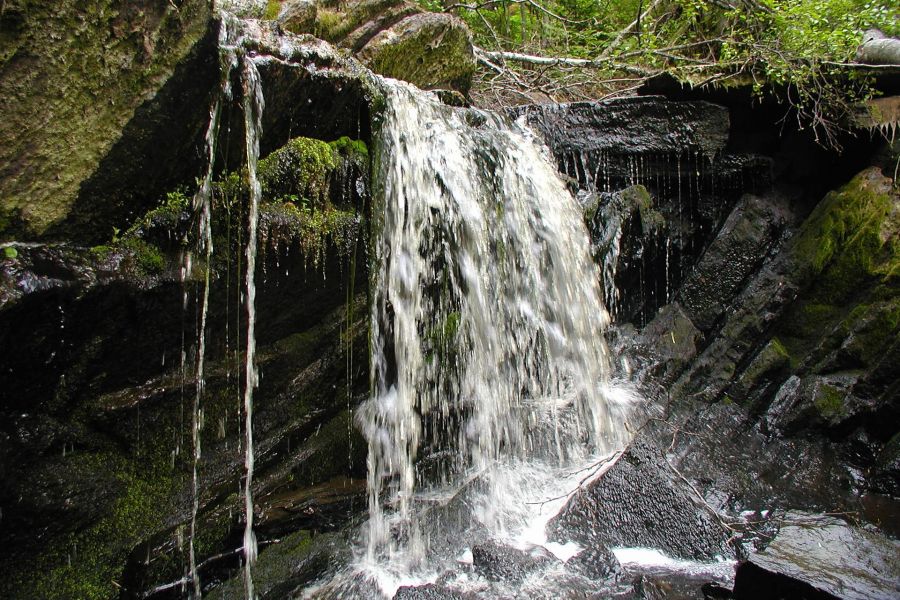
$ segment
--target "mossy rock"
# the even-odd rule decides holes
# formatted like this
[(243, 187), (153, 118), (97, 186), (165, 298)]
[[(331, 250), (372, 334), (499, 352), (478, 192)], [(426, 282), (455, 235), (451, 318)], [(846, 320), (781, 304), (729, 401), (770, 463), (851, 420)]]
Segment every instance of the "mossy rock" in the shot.
[(882, 175), (879, 169), (871, 168), (862, 172), (838, 191), (829, 193), (819, 204), (804, 224), (791, 249), (798, 265), (814, 281), (809, 298), (828, 304), (844, 304), (864, 288), (876, 283), (884, 285), (895, 284), (900, 273), (900, 198), (892, 187), (894, 181)]
[(407, 81), (423, 89), (447, 89), (456, 90), (466, 95), (469, 90), (476, 64), (474, 58), (471, 35), (464, 23), (456, 17), (445, 14), (424, 13), (408, 16), (392, 27), (381, 32), (370, 40), (358, 53), (358, 58), (375, 72), (385, 76)]
[[(5, 116), (0, 122), (0, 161), (7, 166), (0, 179), (0, 237), (24, 240), (43, 236), (69, 219), (77, 201), (84, 201), (96, 215), (110, 211), (109, 198), (84, 198), (83, 184), (95, 174), (100, 163), (122, 138), (126, 125), (133, 121), (138, 108), (152, 103), (146, 99), (155, 97), (210, 30), (211, 11), (207, 0), (187, 0), (176, 2), (103, 0), (46, 2), (34, 0), (13, 0), (3, 3), (0, 19), (3, 47), (0, 59), (0, 111)], [(86, 232), (83, 237), (96, 239), (95, 233)]]

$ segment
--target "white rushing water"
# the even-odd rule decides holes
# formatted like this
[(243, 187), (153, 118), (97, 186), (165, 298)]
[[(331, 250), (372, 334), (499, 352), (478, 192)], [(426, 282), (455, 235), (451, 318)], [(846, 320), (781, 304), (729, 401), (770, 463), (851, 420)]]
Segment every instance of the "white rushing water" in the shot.
[(361, 568), (389, 594), (404, 580), (426, 578), (434, 568), (434, 553), (465, 552), (450, 538), (476, 526), (515, 545), (531, 544), (566, 497), (560, 490), (572, 491), (585, 476), (579, 469), (625, 444), (624, 403), (612, 401), (607, 391), (607, 353), (603, 335), (608, 318), (580, 209), (527, 127), (487, 112), (453, 109), (407, 84), (385, 80), (386, 108), (377, 138), (376, 190), (384, 200), (375, 210), (372, 321), (372, 396), (357, 414), (368, 442), (369, 519)]

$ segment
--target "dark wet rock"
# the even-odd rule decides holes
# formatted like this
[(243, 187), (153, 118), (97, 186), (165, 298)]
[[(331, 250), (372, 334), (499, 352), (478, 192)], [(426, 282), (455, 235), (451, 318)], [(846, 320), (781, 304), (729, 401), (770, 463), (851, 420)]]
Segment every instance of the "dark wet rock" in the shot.
[(634, 586), (635, 597), (644, 600), (727, 600), (731, 598), (731, 591), (715, 583), (709, 582), (707, 578), (676, 573), (649, 573), (640, 575), (635, 579)]
[(858, 377), (858, 373), (836, 373), (826, 376), (811, 375), (801, 378), (793, 376), (779, 389), (765, 416), (765, 423), (771, 428), (787, 433), (793, 433), (806, 428), (824, 428), (837, 427), (870, 407), (851, 395), (851, 390)]
[(727, 141), (729, 125), (728, 111), (722, 107), (706, 102), (671, 102), (658, 97), (640, 97), (601, 102), (582, 102), (560, 105), (536, 105), (514, 109), (515, 114), (524, 114), (529, 124), (540, 131), (556, 154), (604, 151), (611, 153), (652, 154), (701, 152), (710, 158), (723, 150)]
[(547, 526), (552, 539), (563, 541), (571, 540), (586, 546), (654, 547), (673, 557), (707, 560), (734, 554), (725, 541), (730, 537), (720, 523), (691, 496), (692, 492), (665, 463), (658, 448), (649, 440), (638, 440), (630, 446), (609, 471), (579, 491)]
[(400, 587), (394, 596), (394, 600), (462, 600), (466, 597), (458, 593), (435, 584), (429, 584), (422, 586), (406, 586)]
[(707, 332), (714, 326), (749, 277), (754, 274), (779, 236), (789, 219), (785, 200), (776, 196), (765, 198), (745, 196), (735, 207), (719, 231), (715, 239), (683, 282), (677, 298), (691, 321), (702, 331)]
[[(652, 197), (643, 185), (635, 185), (618, 192), (594, 194), (583, 209), (591, 236), (592, 250), (596, 260), (602, 265), (606, 307), (617, 320), (631, 321), (646, 304), (655, 304), (654, 298), (644, 299), (642, 281), (643, 273), (665, 270), (668, 229), (665, 217), (654, 208)], [(637, 290), (637, 294), (621, 294), (619, 290)]]
[(763, 550), (754, 554), (738, 567), (733, 596), (738, 600), (763, 600), (790, 597), (852, 600), (896, 598), (900, 593), (900, 544), (875, 532), (855, 527), (833, 517), (800, 513), (789, 513), (786, 518), (788, 524), (782, 527), (773, 541)]
[(638, 381), (649, 381), (647, 376), (658, 382), (671, 382), (678, 376), (696, 355), (702, 335), (678, 303), (674, 302), (661, 308), (656, 317), (645, 326), (640, 332), (633, 335), (629, 352), (635, 359), (631, 369)]
[(616, 577), (621, 571), (620, 565), (614, 554), (606, 548), (598, 545), (592, 545), (577, 554), (566, 562), (567, 567), (582, 575), (591, 579), (599, 580)]
[[(2, 259), (0, 331), (3, 347), (16, 347), (16, 353), (4, 353), (0, 378), (0, 474), (5, 482), (0, 493), (3, 520), (1, 560), (8, 576), (2, 585), (4, 597), (83, 598), (85, 589), (107, 589), (116, 580), (131, 591), (151, 589), (182, 577), (184, 522), (190, 518), (190, 400), (194, 396), (195, 326), (201, 265), (180, 283), (179, 258), (130, 235), (117, 246), (89, 249), (64, 246), (16, 246), (16, 257)], [(359, 476), (365, 444), (351, 429), (348, 408), (359, 401), (365, 366), (364, 268), (356, 272), (359, 295), (348, 305), (349, 258), (327, 242), (314, 273), (300, 249), (292, 243), (261, 253), (258, 280), (258, 364), (262, 377), (255, 401), (257, 530), (262, 539), (298, 530), (327, 531), (341, 526), (364, 502), (358, 483), (333, 481), (335, 477)], [(225, 329), (226, 315), (238, 305), (236, 287), (226, 287), (226, 275), (213, 270), (209, 323), (222, 324), (208, 331), (201, 472), (202, 482), (196, 548), (200, 562), (223, 553), (200, 570), (206, 584), (235, 569), (233, 548), (240, 543), (240, 503), (236, 493), (243, 466), (236, 374), (240, 368), (227, 348), (237, 347), (238, 328)], [(346, 337), (348, 310), (362, 318), (351, 323), (352, 336)], [(346, 371), (352, 338), (356, 371)], [(181, 376), (180, 355), (185, 350), (185, 376)]]
[(486, 542), (472, 547), (473, 563), (476, 572), (490, 580), (513, 582), (524, 579), (529, 573), (546, 567), (558, 561), (550, 554), (538, 547), (529, 552), (491, 542)]

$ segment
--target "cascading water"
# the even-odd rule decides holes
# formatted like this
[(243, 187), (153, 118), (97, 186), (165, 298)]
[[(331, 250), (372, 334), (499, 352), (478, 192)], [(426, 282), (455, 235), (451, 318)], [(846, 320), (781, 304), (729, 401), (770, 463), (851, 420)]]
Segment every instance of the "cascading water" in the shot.
[(430, 551), (444, 545), (448, 523), (437, 525), (442, 511), (434, 509), (465, 488), (472, 520), (494, 534), (509, 537), (527, 527), (531, 513), (522, 492), (547, 493), (574, 467), (625, 442), (622, 407), (606, 397), (607, 357), (602, 335), (608, 320), (580, 209), (525, 126), (486, 112), (453, 110), (405, 83), (383, 82), (387, 103), (377, 143), (376, 188), (384, 200), (376, 220), (372, 318), (372, 396), (357, 415), (369, 443), (368, 468), (369, 510), (363, 569), (392, 580), (381, 587), (387, 594), (402, 578), (434, 568)]

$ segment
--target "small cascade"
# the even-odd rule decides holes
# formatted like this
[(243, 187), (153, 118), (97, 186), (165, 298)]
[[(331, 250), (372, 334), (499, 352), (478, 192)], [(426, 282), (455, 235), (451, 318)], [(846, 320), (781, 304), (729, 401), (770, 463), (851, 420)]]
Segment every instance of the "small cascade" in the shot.
[(602, 302), (599, 272), (592, 260), (580, 209), (526, 126), (490, 113), (449, 109), (431, 96), (402, 83), (385, 80), (386, 110), (378, 138), (380, 163), (375, 166), (376, 187), (383, 195), (381, 222), (376, 224), (372, 317), (372, 396), (356, 415), (369, 443), (368, 478), (370, 515), (364, 563), (398, 574), (422, 569), (436, 525), (427, 521), (438, 518), (420, 510), (423, 497), (459, 492), (464, 482), (479, 481), (472, 517), (493, 532), (511, 532), (522, 513), (509, 507), (520, 502), (521, 486), (535, 484), (521, 473), (550, 472), (616, 448), (626, 437), (618, 410), (603, 393), (608, 359), (602, 333), (609, 320)]
[(248, 600), (254, 598), (251, 567), (256, 559), (256, 537), (253, 533), (253, 391), (259, 383), (259, 376), (256, 369), (256, 273), (257, 231), (259, 223), (259, 202), (262, 195), (262, 188), (256, 176), (256, 166), (259, 159), (259, 139), (262, 134), (262, 115), (265, 104), (258, 71), (252, 57), (245, 55), (243, 72), (244, 90), (244, 128), (246, 133), (247, 169), (250, 186), (250, 199), (249, 236), (247, 240), (247, 287), (246, 292), (247, 314), (247, 348), (244, 396), (244, 431), (245, 435), (244, 450), (244, 579)]
[(255, 335), (256, 303), (255, 271), (257, 251), (257, 237), (261, 188), (257, 173), (264, 101), (259, 73), (252, 57), (246, 55), (243, 60), (243, 105), (245, 118), (246, 154), (250, 192), (249, 223), (249, 234), (246, 249), (246, 288), (247, 326), (247, 347), (245, 361), (245, 387), (244, 402), (245, 424), (245, 470), (244, 491), (245, 529), (243, 538), (244, 576), (247, 599), (252, 600), (254, 596), (251, 567), (257, 556), (257, 546), (253, 528), (253, 516), (252, 485), (254, 465), (253, 432), (252, 420), (253, 410), (253, 393), (258, 384), (258, 374), (255, 361), (256, 339)]

